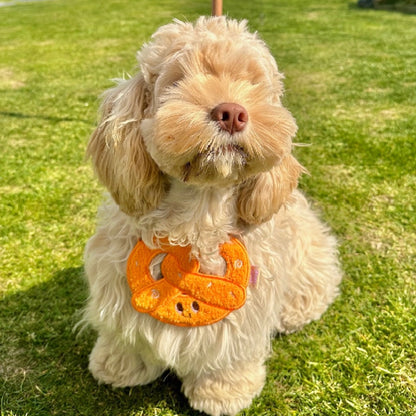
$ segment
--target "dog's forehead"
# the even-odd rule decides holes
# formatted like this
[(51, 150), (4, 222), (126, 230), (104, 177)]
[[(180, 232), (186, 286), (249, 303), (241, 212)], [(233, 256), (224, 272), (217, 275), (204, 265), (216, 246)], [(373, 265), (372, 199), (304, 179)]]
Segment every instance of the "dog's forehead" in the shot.
[(195, 52), (205, 56), (220, 55), (225, 55), (230, 52), (237, 53), (243, 55), (257, 57), (257, 59), (270, 55), (270, 52), (264, 42), (254, 33), (247, 30), (247, 21), (239, 21), (222, 17), (211, 18), (200, 17), (195, 24), (181, 22), (179, 21), (160, 27), (154, 34), (150, 42), (144, 45), (138, 54), (138, 58), (142, 65), (155, 67), (166, 64), (166, 61), (176, 60), (195, 51)]
[(202, 17), (194, 24), (177, 21), (159, 28), (152, 37), (152, 41), (144, 46), (139, 54), (139, 60), (146, 80), (152, 82), (160, 75), (170, 71), (169, 78), (174, 78), (175, 72), (178, 76), (180, 72), (197, 73), (212, 73), (217, 74), (231, 72), (236, 76), (240, 73), (246, 76), (251, 73), (258, 78), (267, 72), (271, 79), (278, 74), (277, 66), (269, 50), (263, 41), (254, 33), (249, 32), (247, 28), (247, 22), (228, 19), (224, 17), (216, 18)]
[[(242, 42), (237, 42), (231, 39), (218, 39), (214, 41), (201, 42), (197, 47), (184, 50), (181, 56), (177, 58), (185, 73), (192, 76), (196, 74), (209, 74), (219, 76), (227, 74), (233, 79), (243, 78), (245, 79), (256, 78), (258, 79), (264, 77), (270, 70), (269, 62), (265, 62), (265, 57), (261, 55), (257, 49), (250, 48)], [(267, 61), (274, 59), (269, 55)]]

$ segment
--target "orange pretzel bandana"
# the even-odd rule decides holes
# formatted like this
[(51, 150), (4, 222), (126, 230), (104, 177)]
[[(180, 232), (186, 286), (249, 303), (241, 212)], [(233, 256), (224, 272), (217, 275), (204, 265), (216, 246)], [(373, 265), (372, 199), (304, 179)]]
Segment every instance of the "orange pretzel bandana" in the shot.
[[(137, 311), (148, 314), (162, 322), (178, 326), (185, 326), (190, 327), (207, 325), (217, 322), (225, 317), (232, 311), (239, 308), (245, 303), (246, 295), (246, 289), (253, 274), (245, 248), (237, 239), (232, 238), (230, 242), (225, 243), (220, 246), (220, 253), (226, 263), (226, 272), (224, 276), (213, 276), (199, 273), (199, 262), (190, 256), (191, 246), (170, 246), (165, 240), (161, 241), (161, 247), (156, 249), (150, 249), (140, 240), (130, 254), (127, 264), (127, 280), (133, 294), (132, 299), (132, 305)], [(150, 271), (152, 260), (159, 255), (165, 255), (160, 265), (162, 278), (155, 280)]]

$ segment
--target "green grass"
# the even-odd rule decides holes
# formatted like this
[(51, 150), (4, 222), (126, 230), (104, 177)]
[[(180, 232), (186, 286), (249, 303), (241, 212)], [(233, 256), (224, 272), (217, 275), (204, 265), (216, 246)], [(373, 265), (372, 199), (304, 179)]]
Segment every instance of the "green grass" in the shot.
[[(251, 2), (225, 0), (224, 9), (232, 17), (249, 19), (251, 29), (258, 30), (271, 48), (286, 79), (286, 104), (299, 122), (298, 142), (312, 144), (296, 150), (297, 156), (310, 172), (300, 183), (337, 234), (345, 276), (341, 296), (320, 321), (291, 336), (275, 338), (264, 392), (243, 415), (410, 415), (416, 413), (416, 278), (415, 274), (416, 196), (416, 15), (358, 9), (353, 2), (341, 0), (258, 0)], [(87, 371), (88, 355), (94, 341), (94, 334), (88, 331), (77, 338), (72, 330), (87, 295), (82, 278), (82, 250), (94, 228), (95, 214), (102, 192), (83, 153), (96, 118), (99, 94), (116, 78), (133, 70), (135, 52), (157, 27), (175, 17), (191, 20), (210, 11), (210, 1), (140, 0), (136, 1), (54, 0), (0, 8), (0, 367), (0, 416), (84, 415), (88, 416), (195, 415), (180, 392), (180, 383), (172, 373), (144, 388), (114, 390), (96, 384)]]

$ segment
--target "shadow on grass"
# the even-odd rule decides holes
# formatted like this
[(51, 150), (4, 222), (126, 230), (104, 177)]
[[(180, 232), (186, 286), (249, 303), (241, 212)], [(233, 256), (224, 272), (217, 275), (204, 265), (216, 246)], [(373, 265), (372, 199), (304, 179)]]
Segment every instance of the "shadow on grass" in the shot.
[(70, 268), (58, 272), (48, 281), (30, 289), (7, 297), (0, 301), (0, 392), (1, 414), (57, 415), (125, 415), (176, 414), (193, 416), (201, 414), (191, 410), (180, 391), (180, 382), (173, 374), (167, 373), (155, 382), (147, 386), (128, 389), (112, 389), (111, 387), (97, 384), (88, 371), (88, 356), (95, 341), (95, 334), (88, 330), (77, 337), (73, 330), (87, 295), (86, 287), (82, 279), (82, 268)]
[(363, 0), (357, 2), (349, 3), (349, 9), (367, 9), (379, 11), (383, 11), (396, 12), (404, 14), (416, 14), (416, 4), (407, 4), (406, 2), (388, 3), (383, 4), (382, 2), (375, 2), (372, 0)]
[(64, 117), (58, 117), (42, 115), (34, 115), (26, 114), (15, 112), (0, 112), (0, 116), (16, 118), (23, 119), (37, 119), (56, 122), (79, 122), (87, 124), (91, 124), (91, 121), (83, 119)]

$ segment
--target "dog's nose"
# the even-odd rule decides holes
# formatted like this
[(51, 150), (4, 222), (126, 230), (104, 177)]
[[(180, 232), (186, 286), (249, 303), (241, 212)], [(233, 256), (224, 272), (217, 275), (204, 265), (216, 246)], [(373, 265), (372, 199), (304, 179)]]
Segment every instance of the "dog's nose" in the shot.
[(248, 119), (248, 114), (246, 109), (242, 106), (238, 104), (234, 103), (222, 103), (217, 106), (212, 110), (211, 115), (211, 120), (218, 122), (219, 127), (223, 130), (228, 131), (232, 135), (233, 133), (242, 131), (245, 127), (247, 123)]

